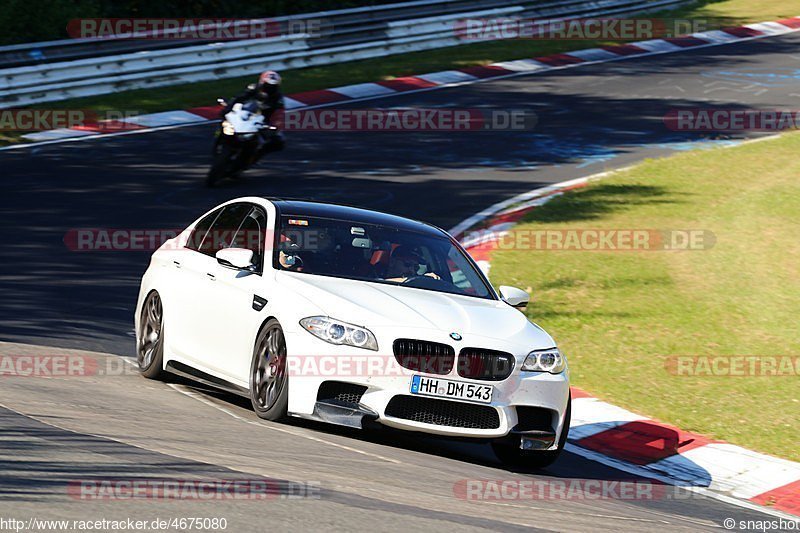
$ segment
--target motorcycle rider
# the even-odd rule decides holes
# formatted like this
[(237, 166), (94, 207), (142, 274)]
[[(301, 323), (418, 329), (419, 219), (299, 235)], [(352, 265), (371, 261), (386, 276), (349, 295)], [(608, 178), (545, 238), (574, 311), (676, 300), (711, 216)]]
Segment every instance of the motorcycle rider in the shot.
[[(265, 119), (265, 123), (269, 124), (271, 118), (275, 112), (284, 108), (284, 99), (281, 89), (281, 76), (275, 71), (269, 70), (260, 74), (257, 83), (248, 85), (245, 90), (228, 103), (222, 112), (223, 117), (230, 112), (235, 104), (252, 100), (257, 103), (259, 111)], [(256, 161), (267, 153), (282, 150), (285, 145), (285, 140), (282, 132), (272, 132), (265, 128), (259, 135), (259, 147), (255, 155)]]

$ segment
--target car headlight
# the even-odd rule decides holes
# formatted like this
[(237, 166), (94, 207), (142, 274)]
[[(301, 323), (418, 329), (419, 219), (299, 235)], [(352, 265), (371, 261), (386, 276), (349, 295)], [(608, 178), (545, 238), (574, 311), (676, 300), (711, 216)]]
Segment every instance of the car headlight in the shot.
[(299, 324), (309, 332), (324, 341), (338, 345), (347, 345), (372, 350), (378, 350), (378, 345), (375, 337), (372, 332), (367, 329), (340, 321), (329, 317), (319, 316), (315, 316), (302, 319)]
[(233, 135), (235, 134), (235, 130), (232, 124), (227, 121), (223, 121), (221, 125), (222, 127), (222, 131), (224, 135)]
[(562, 373), (566, 367), (566, 358), (556, 347), (550, 349), (533, 351), (528, 354), (522, 366), (522, 371), (548, 372), (554, 374)]

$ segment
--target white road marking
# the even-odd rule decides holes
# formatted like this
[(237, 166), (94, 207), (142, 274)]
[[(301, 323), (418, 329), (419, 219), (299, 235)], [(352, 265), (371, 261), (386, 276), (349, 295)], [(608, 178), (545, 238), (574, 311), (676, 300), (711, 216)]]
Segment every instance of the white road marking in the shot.
[(647, 420), (647, 418), (603, 401), (596, 398), (577, 398), (572, 400), (572, 424), (570, 430), (570, 435), (573, 440), (583, 439), (624, 424), (635, 421)]
[(95, 131), (66, 128), (57, 128), (59, 129), (46, 130), (34, 133), (24, 135), (25, 138), (34, 141), (40, 141), (57, 140), (82, 136), (99, 135), (99, 132)]
[[(294, 432), (284, 428), (275, 427), (262, 423), (250, 420), (242, 417), (212, 402), (206, 398), (183, 387), (173, 384), (166, 384), (171, 388), (178, 392), (212, 407), (236, 419), (246, 423), (289, 434), (303, 438), (368, 456), (396, 464), (406, 464), (401, 461), (339, 444), (315, 437)], [(134, 358), (121, 356), (122, 360), (132, 366), (138, 368), (138, 364)]]
[[(212, 463), (205, 459), (193, 459), (159, 450), (152, 449), (142, 446), (134, 444), (106, 435), (91, 433), (79, 430), (72, 429), (58, 425), (50, 420), (45, 420), (35, 415), (27, 414), (1, 403), (0, 408), (3, 408), (22, 416), (46, 425), (52, 427), (75, 434), (83, 435), (108, 440), (131, 447), (156, 453), (166, 456), (185, 461), (187, 459), (207, 464), (218, 464)], [(254, 475), (253, 472), (229, 466), (223, 466), (229, 470)]]
[(363, 83), (333, 88), (329, 89), (330, 91), (341, 94), (350, 98), (359, 98), (367, 96), (389, 95), (395, 93), (396, 91), (373, 82), (374, 83)]
[(622, 172), (631, 168), (636, 165), (630, 165), (622, 168), (590, 175), (585, 177), (568, 180), (543, 187), (539, 187), (499, 202), (473, 215), (462, 221), (447, 232), (455, 236), (473, 227), (476, 224), (518, 203), (529, 201), (535, 198), (563, 188), (602, 178), (618, 172)]
[(155, 113), (140, 115), (128, 118), (124, 122), (138, 125), (146, 127), (158, 127), (179, 124), (188, 124), (195, 123), (201, 120), (205, 120), (205, 117), (187, 111), (179, 110), (160, 112)]
[[(533, 507), (525, 505), (488, 501), (482, 501), (481, 505), (494, 505), (506, 507), (521, 508), (530, 510), (554, 512), (560, 514), (570, 514), (580, 516), (589, 516), (597, 518), (602, 518), (622, 520), (627, 521), (644, 522), (670, 524), (668, 520), (657, 520), (642, 518), (637, 518), (614, 515), (609, 515), (593, 513), (584, 513), (573, 511), (568, 511), (558, 507), (554, 508), (540, 507)], [(675, 515), (674, 518), (682, 518)], [(666, 516), (674, 517), (671, 514)], [(706, 522), (702, 524), (708, 525)]]
[(277, 427), (264, 423), (251, 420), (242, 417), (225, 408), (218, 405), (204, 397), (179, 385), (171, 384), (167, 385), (178, 392), (218, 410), (242, 422), (287, 434), (303, 438), (356, 453), (375, 458), (395, 464), (406, 464), (401, 461), (336, 443), (308, 435), (292, 431), (282, 427)]
[(589, 48), (591, 49), (586, 49), (569, 52), (567, 54), (587, 61), (603, 61), (612, 59), (617, 57), (619, 55), (600, 48)]
[(305, 107), (305, 104), (299, 101), (287, 96), (288, 97), (284, 97), (284, 104), (286, 109), (289, 110), (301, 108)]

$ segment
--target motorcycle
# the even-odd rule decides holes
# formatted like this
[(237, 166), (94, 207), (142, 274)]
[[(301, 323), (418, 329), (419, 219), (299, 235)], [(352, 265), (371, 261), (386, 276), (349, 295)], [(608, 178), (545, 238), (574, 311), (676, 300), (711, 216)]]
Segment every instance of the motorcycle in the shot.
[[(212, 164), (206, 179), (206, 186), (212, 187), (218, 182), (226, 178), (234, 178), (255, 163), (258, 157), (258, 152), (264, 142), (269, 142), (270, 136), (279, 134), (277, 128), (265, 123), (264, 117), (259, 111), (257, 102), (251, 100), (246, 102), (234, 104), (230, 112), (226, 113), (215, 133)], [(224, 99), (217, 99), (218, 103), (226, 105)], [(268, 130), (268, 135), (263, 135), (263, 130)]]

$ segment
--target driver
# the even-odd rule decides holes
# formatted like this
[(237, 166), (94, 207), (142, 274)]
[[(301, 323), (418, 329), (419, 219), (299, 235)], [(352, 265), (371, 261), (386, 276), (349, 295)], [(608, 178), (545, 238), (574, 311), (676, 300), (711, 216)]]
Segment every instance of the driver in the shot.
[(427, 276), (437, 280), (442, 278), (433, 272), (419, 273), (422, 267), (428, 267), (420, 255), (409, 248), (405, 246), (398, 246), (392, 253), (390, 259), (385, 280), (388, 281), (402, 283), (416, 277)]
[(282, 267), (287, 270), (291, 270), (302, 271), (302, 260), (297, 253), (300, 249), (299, 245), (287, 234), (281, 234), (280, 239), (279, 262)]

